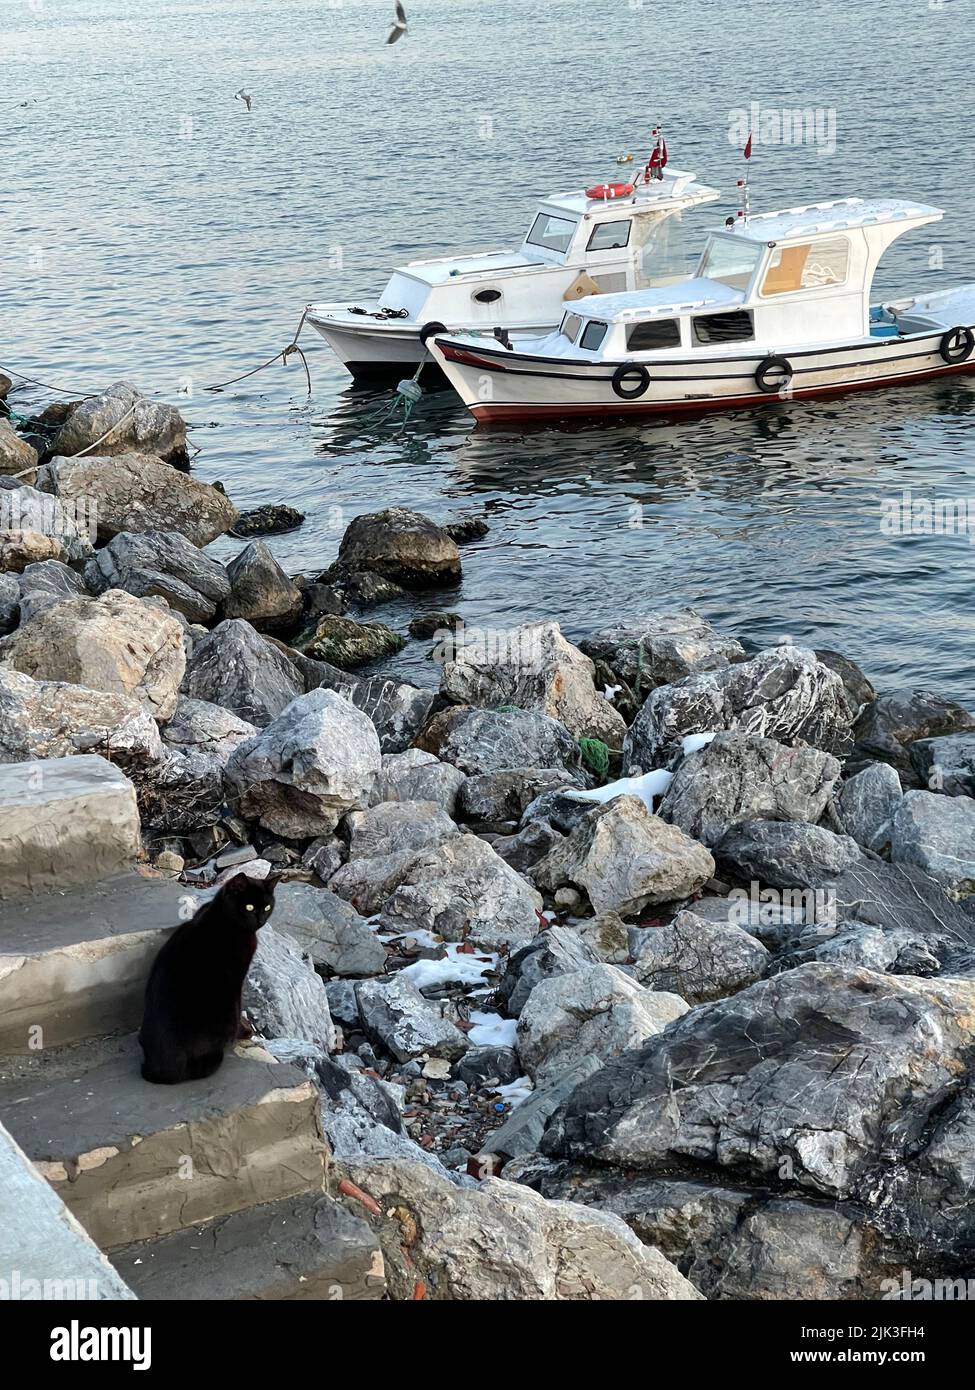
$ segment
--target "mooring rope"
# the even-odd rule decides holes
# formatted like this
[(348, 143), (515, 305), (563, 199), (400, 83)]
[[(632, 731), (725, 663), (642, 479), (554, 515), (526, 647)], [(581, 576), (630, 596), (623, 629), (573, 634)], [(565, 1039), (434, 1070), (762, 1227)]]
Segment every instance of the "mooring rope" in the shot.
[[(297, 329), (290, 342), (284, 349), (256, 367), (230, 380), (201, 387), (206, 391), (219, 391), (259, 373), (280, 360), (285, 366), (291, 356), (297, 354), (301, 359), (306, 375), (308, 394), (312, 395), (312, 382), (307, 359), (298, 341), (308, 313), (306, 309), (302, 314)], [(96, 390), (83, 392), (44, 382), (0, 364), (0, 373), (53, 393), (79, 397), (84, 400), (100, 395), (101, 391)], [(30, 423), (18, 414), (15, 418), (25, 423)], [(106, 435), (96, 443), (105, 442)], [(124, 422), (120, 421), (113, 428)], [(14, 417), (12, 410), (9, 414)]]

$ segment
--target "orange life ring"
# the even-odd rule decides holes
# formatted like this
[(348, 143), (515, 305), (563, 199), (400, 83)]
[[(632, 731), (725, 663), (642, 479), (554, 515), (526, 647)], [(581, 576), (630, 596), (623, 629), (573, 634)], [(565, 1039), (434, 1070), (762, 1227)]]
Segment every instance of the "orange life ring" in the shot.
[(609, 200), (628, 196), (635, 192), (635, 186), (630, 183), (612, 183), (608, 184), (595, 185), (585, 190), (586, 198), (592, 200)]

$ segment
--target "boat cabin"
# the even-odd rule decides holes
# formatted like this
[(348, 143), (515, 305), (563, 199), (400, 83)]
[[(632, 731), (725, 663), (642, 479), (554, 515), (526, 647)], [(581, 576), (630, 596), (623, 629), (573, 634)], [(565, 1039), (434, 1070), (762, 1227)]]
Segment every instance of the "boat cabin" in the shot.
[(724, 349), (751, 343), (764, 349), (787, 343), (817, 344), (896, 334), (896, 328), (871, 318), (870, 297), (875, 270), (886, 248), (904, 232), (941, 219), (941, 210), (912, 202), (852, 198), (741, 218), (710, 236), (694, 277), (668, 287), (580, 300), (565, 313), (559, 332), (558, 350), (590, 352), (609, 358), (639, 357), (646, 353)]
[(411, 320), (491, 326), (501, 323), (514, 330), (558, 323), (561, 302), (662, 286), (685, 279), (689, 269), (680, 215), (687, 209), (719, 198), (719, 193), (698, 183), (692, 173), (666, 171), (664, 178), (639, 185), (628, 196), (591, 198), (583, 190), (551, 195), (539, 203), (521, 246), (515, 251), (413, 261), (395, 271), (378, 302), (391, 312), (403, 310)]

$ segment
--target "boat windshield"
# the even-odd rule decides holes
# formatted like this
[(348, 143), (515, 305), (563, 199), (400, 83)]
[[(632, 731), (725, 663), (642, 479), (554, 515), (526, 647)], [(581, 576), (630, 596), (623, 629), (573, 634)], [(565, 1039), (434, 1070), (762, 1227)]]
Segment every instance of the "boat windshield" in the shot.
[(577, 224), (575, 220), (558, 217), (547, 213), (539, 213), (534, 222), (526, 239), (527, 243), (563, 254), (567, 252), (571, 243)]
[(706, 247), (698, 273), (699, 277), (716, 281), (736, 289), (747, 290), (763, 252), (762, 244), (731, 235), (727, 236), (713, 236)]

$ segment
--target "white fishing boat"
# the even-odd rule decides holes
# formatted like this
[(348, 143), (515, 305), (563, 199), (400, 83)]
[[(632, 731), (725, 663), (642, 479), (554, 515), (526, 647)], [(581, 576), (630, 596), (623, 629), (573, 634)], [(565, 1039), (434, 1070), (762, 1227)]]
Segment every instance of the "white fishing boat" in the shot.
[(681, 213), (719, 197), (718, 192), (699, 183), (693, 173), (666, 169), (666, 148), (660, 138), (646, 167), (636, 180), (551, 195), (539, 204), (520, 248), (413, 261), (395, 271), (377, 300), (351, 304), (347, 301), (308, 304), (305, 315), (356, 379), (411, 374), (424, 358), (424, 325), (461, 332), (490, 330), (503, 325), (508, 333), (536, 335), (554, 331), (562, 319), (566, 302), (638, 289), (664, 286), (686, 277), (688, 265), (682, 235)]
[(941, 210), (909, 201), (850, 198), (751, 216), (743, 213), (710, 235), (695, 276), (676, 285), (582, 299), (567, 308), (558, 331), (508, 345), (475, 335), (433, 333), (428, 348), (478, 421), (526, 420), (537, 417), (617, 416), (750, 406), (782, 398), (807, 398), (910, 382), (975, 368), (975, 284), (870, 306), (871, 285), (882, 254), (902, 233), (940, 220)]

